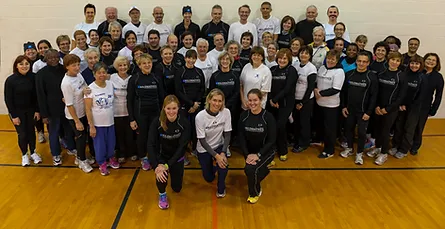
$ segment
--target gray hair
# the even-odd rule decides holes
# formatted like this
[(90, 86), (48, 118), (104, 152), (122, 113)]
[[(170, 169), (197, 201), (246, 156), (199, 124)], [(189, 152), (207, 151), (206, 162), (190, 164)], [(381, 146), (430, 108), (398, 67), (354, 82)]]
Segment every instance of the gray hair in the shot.
[(231, 40), (229, 41), (225, 44), (225, 51), (228, 51), (229, 47), (234, 44), (236, 44), (238, 48), (239, 52), (241, 48), (241, 45), (237, 42), (235, 40)]
[(107, 10), (112, 9), (116, 11), (116, 13), (118, 13), (118, 9), (115, 7), (113, 7), (109, 6), (111, 7), (107, 7), (105, 8), (105, 12), (106, 14)]
[(315, 8), (317, 12), (318, 10), (318, 8), (314, 5), (309, 5), (306, 9), (306, 11), (311, 8)]
[(208, 48), (209, 44), (207, 40), (203, 38), (199, 38), (196, 43), (197, 47), (199, 44), (200, 43), (205, 43), (206, 47), (207, 46)]
[(226, 51), (222, 52), (218, 57), (218, 65), (221, 65), (221, 61), (223, 57), (224, 58), (226, 56), (230, 57), (229, 58), (230, 64), (230, 68), (231, 68), (234, 62), (234, 60), (232, 56)]
[(121, 31), (122, 33), (122, 27), (120, 23), (116, 21), (114, 21), (110, 23), (108, 28), (108, 32), (111, 32), (111, 29), (114, 27), (118, 27)]
[(97, 55), (100, 60), (100, 53), (98, 49), (99, 48), (88, 48), (84, 53), (84, 57), (87, 58), (90, 54), (94, 53), (97, 54)]
[(108, 71), (108, 66), (102, 62), (100, 62), (96, 63), (93, 67), (93, 74), (97, 74), (95, 73), (102, 69), (105, 69), (103, 70)]
[(315, 28), (314, 26), (313, 33), (312, 32), (313, 36), (316, 32), (321, 31), (322, 31), (324, 37), (325, 35), (325, 30), (323, 26), (316, 26)]

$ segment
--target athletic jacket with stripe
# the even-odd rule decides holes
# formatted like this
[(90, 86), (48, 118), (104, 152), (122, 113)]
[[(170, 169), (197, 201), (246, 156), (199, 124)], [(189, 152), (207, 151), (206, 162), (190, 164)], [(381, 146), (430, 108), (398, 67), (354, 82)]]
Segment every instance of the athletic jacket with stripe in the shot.
[(398, 70), (396, 71), (391, 71), (388, 69), (378, 75), (379, 87), (379, 91), (377, 101), (377, 105), (382, 109), (384, 108), (388, 112), (398, 111), (400, 105), (405, 97), (407, 89), (407, 85), (406, 80), (402, 76), (402, 72)]
[(373, 113), (376, 106), (378, 91), (378, 83), (376, 74), (368, 70), (364, 72), (359, 72), (356, 70), (351, 70), (345, 74), (345, 79), (344, 84), (342, 88), (341, 95), (341, 108), (347, 108), (349, 113), (365, 113), (370, 116)]

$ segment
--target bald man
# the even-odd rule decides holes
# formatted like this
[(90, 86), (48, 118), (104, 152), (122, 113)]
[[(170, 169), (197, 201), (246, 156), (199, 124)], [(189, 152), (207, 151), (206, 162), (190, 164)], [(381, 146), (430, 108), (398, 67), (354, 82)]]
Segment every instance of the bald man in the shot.
[(113, 7), (107, 7), (105, 10), (105, 12), (106, 20), (103, 22), (98, 26), (98, 31), (99, 37), (106, 36), (110, 36), (109, 32), (108, 31), (110, 22), (116, 21), (120, 23), (123, 28), (127, 23), (126, 22), (122, 20), (117, 18), (118, 14), (117, 8)]
[(161, 7), (157, 6), (153, 8), (153, 12), (154, 22), (149, 25), (148, 25), (144, 35), (143, 41), (144, 43), (148, 43), (148, 32), (153, 29), (158, 31), (160, 34), (160, 46), (164, 46), (167, 42), (167, 39), (169, 35), (173, 33), (172, 26), (163, 22), (164, 14), (163, 10)]
[(173, 61), (173, 65), (177, 68), (181, 67), (185, 65), (185, 60), (183, 55), (178, 53), (177, 54), (178, 49), (178, 45), (179, 43), (178, 38), (176, 35), (172, 34), (170, 34), (167, 39), (167, 45), (171, 47), (173, 50), (174, 54)]
[(311, 5), (307, 7), (306, 12), (306, 19), (300, 21), (296, 24), (295, 35), (303, 39), (305, 45), (309, 44), (313, 42), (313, 37), (312, 32), (313, 34), (313, 29), (318, 26), (322, 26), (322, 24), (316, 21), (316, 19), (318, 15), (318, 10), (316, 6), (312, 5)]

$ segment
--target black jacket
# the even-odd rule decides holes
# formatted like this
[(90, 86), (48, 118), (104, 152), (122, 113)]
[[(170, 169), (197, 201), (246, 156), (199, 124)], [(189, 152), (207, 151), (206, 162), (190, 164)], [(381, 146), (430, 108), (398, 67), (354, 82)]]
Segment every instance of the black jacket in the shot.
[(288, 66), (284, 68), (280, 68), (279, 66), (275, 66), (271, 67), (272, 79), (271, 93), (267, 96), (275, 103), (279, 102), (280, 108), (285, 107), (289, 104), (293, 104), (295, 97), (295, 93), (296, 85), (298, 78), (298, 74), (296, 69), (292, 65), (288, 65)]
[(228, 40), (228, 34), (230, 26), (227, 24), (221, 21), (220, 22), (216, 24), (212, 21), (210, 21), (210, 22), (204, 25), (201, 30), (201, 34), (200, 36), (205, 39), (209, 42), (209, 50), (211, 50), (215, 48), (214, 41), (213, 37), (218, 33), (222, 34), (226, 43)]
[(378, 92), (378, 83), (376, 74), (368, 70), (361, 73), (355, 70), (351, 70), (345, 74), (345, 79), (344, 84), (342, 88), (341, 95), (341, 104), (342, 108), (347, 108), (350, 113), (365, 113), (370, 116), (374, 111), (376, 104)]
[(63, 99), (63, 94), (61, 90), (61, 83), (65, 75), (65, 71), (64, 67), (60, 64), (56, 65), (58, 66), (53, 67), (48, 65), (41, 69), (36, 75), (36, 83), (37, 99), (38, 99), (41, 116), (43, 118), (64, 116), (65, 103), (61, 100)]
[(5, 82), (4, 89), (4, 95), (5, 103), (12, 118), (16, 118), (21, 114), (25, 112), (38, 112), (39, 108), (38, 107), (37, 97), (35, 83), (35, 74), (30, 71), (26, 75), (14, 74), (8, 77)]

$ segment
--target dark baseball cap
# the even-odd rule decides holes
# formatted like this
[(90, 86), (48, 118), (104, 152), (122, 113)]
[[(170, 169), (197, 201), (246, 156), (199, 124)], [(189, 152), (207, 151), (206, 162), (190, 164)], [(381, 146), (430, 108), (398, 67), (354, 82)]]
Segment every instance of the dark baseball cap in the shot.
[(188, 12), (188, 13), (192, 13), (192, 11), (191, 6), (184, 6), (182, 9), (182, 13), (183, 15)]
[(37, 50), (35, 43), (33, 42), (28, 41), (27, 43), (24, 43), (24, 51), (26, 51), (28, 49), (33, 49)]

